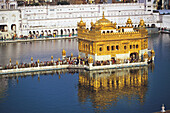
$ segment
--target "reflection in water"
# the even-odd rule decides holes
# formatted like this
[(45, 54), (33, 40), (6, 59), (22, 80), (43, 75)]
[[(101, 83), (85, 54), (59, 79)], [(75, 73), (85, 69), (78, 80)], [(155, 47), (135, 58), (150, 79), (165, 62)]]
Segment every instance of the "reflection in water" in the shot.
[(62, 49), (65, 49), (68, 56), (69, 56), (72, 52), (74, 56), (77, 56), (78, 54), (77, 39), (61, 39), (63, 40), (58, 40), (40, 41), (28, 42), (14, 43), (0, 44), (0, 66), (2, 66), (8, 64), (9, 64), (9, 59), (11, 58), (13, 65), (17, 59), (19, 63), (25, 62), (28, 63), (31, 61), (31, 58), (32, 56), (35, 62), (38, 58), (41, 61), (49, 61), (52, 55), (53, 57), (54, 55), (54, 60), (58, 59), (60, 57), (61, 59), (62, 53)]
[[(50, 74), (51, 75), (53, 76), (54, 74), (58, 75), (59, 79), (62, 77), (59, 75), (64, 74), (65, 76), (65, 73), (69, 73), (73, 75), (74, 74), (79, 72), (79, 70), (69, 69), (63, 69), (59, 70), (54, 70), (44, 71), (30, 72), (22, 73), (8, 74), (7, 75), (5, 74), (0, 76), (0, 81), (2, 81), (4, 78), (7, 82), (8, 84), (8, 78), (12, 79), (16, 79), (18, 83), (20, 81), (18, 79), (19, 77), (24, 78), (28, 76), (32, 76), (32, 78), (36, 77), (37, 75), (37, 80), (40, 80), (41, 76), (45, 76)], [(0, 82), (1, 83), (3, 82)]]
[(79, 84), (78, 91), (79, 101), (83, 103), (90, 99), (93, 105), (93, 107), (98, 109), (98, 108), (102, 110), (107, 109), (113, 104), (117, 104), (118, 101), (122, 99), (127, 100), (128, 102), (132, 100), (136, 100), (140, 102), (141, 104), (143, 103), (145, 99), (145, 95), (147, 91), (148, 79), (148, 67), (142, 67), (138, 68), (132, 68), (118, 69), (104, 70), (94, 71), (80, 72), (79, 75)]
[(0, 99), (5, 97), (7, 95), (6, 92), (8, 88), (8, 78), (4, 78), (0, 79)]
[[(48, 71), (33, 72), (25, 73), (12, 74), (6, 75), (2, 75), (0, 79), (0, 98), (5, 98), (4, 95), (5, 95), (8, 88), (8, 80), (13, 79), (15, 79), (15, 83), (19, 82), (18, 78), (24, 78), (28, 76), (31, 76), (32, 78), (36, 77), (37, 81), (41, 82), (41, 77), (43, 76), (52, 75), (50, 76), (57, 75), (58, 79), (62, 79), (63, 75), (67, 73), (74, 75), (76, 74), (74, 73), (79, 73), (79, 77), (78, 90), (78, 94), (79, 102), (82, 103), (88, 102), (89, 99), (92, 104), (93, 108), (94, 108), (98, 111), (102, 111), (107, 109), (111, 107), (112, 105), (116, 105), (120, 100), (126, 101), (130, 103), (133, 100), (138, 101), (142, 104), (144, 103), (145, 99), (145, 95), (148, 89), (147, 87), (148, 85), (148, 66), (144, 67), (138, 67), (132, 68), (116, 69), (104, 70), (90, 71), (71, 69), (56, 70)], [(153, 69), (154, 65), (150, 65), (152, 66), (149, 66), (149, 69)]]

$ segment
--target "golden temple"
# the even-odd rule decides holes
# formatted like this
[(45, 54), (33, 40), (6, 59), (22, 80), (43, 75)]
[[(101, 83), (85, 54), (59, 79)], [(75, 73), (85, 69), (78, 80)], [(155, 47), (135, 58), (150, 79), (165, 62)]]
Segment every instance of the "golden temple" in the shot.
[(86, 23), (81, 19), (77, 26), (78, 26), (78, 37), (79, 41), (78, 42), (78, 46), (79, 52), (81, 57), (87, 57), (92, 56), (93, 60), (96, 61), (110, 60), (111, 58), (120, 59), (128, 59), (132, 57), (136, 59), (141, 59), (141, 57), (145, 52), (148, 53), (148, 39), (147, 35), (148, 33), (146, 27), (145, 29), (145, 24), (143, 19), (141, 19), (139, 24), (139, 28), (133, 28), (133, 24), (131, 19), (129, 17), (128, 19), (125, 26), (117, 27), (117, 22), (113, 23), (104, 17), (104, 11), (103, 13), (103, 17), (99, 20), (95, 22), (96, 23), (91, 22), (91, 27), (90, 29), (86, 28)]

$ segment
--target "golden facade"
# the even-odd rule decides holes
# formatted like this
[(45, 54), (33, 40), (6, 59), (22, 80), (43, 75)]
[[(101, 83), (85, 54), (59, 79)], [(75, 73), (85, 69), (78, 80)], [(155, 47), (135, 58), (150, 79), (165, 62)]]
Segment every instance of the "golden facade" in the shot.
[(79, 87), (78, 91), (79, 101), (82, 102), (86, 102), (89, 98), (92, 102), (93, 106), (95, 106), (97, 108), (103, 109), (107, 109), (107, 107), (117, 103), (120, 100), (124, 98), (127, 98), (128, 103), (129, 102), (132, 100), (136, 100), (140, 102), (142, 104), (145, 100), (145, 98), (144, 98), (147, 91), (148, 79), (148, 67), (143, 67), (141, 68), (129, 68), (123, 69), (117, 70), (119, 69), (114, 69), (102, 71), (94, 71), (80, 72), (79, 75)]
[(137, 56), (141, 56), (144, 52), (140, 50), (145, 50), (145, 52), (148, 48), (148, 44), (147, 31), (145, 28), (145, 24), (143, 20), (140, 20), (139, 27), (138, 29), (133, 27), (131, 19), (129, 18), (126, 23), (126, 26), (118, 27), (119, 28), (116, 27), (117, 23), (113, 23), (104, 17), (104, 12), (103, 14), (103, 18), (97, 21), (96, 22), (96, 23), (91, 22), (91, 27), (90, 29), (86, 29), (86, 23), (81, 20), (78, 24), (78, 31), (79, 47), (78, 45), (79, 52), (85, 54), (80, 56), (82, 57), (87, 56), (93, 55), (95, 60), (100, 60), (100, 58), (96, 59), (95, 56), (110, 56), (108, 60), (113, 57), (119, 59), (118, 53), (120, 55), (124, 54), (128, 54), (128, 58), (129, 58), (131, 53), (135, 53)]

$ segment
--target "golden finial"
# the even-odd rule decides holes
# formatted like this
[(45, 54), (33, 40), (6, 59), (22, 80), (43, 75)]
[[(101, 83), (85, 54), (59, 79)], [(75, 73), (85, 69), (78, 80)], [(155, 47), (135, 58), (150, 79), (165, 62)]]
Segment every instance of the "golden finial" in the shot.
[(60, 58), (58, 58), (58, 61), (60, 61)]
[(79, 53), (78, 59), (80, 59), (80, 55)]
[(103, 18), (105, 18), (104, 14), (104, 10), (103, 13)]
[(62, 55), (62, 56), (66, 56), (66, 52), (63, 48)]
[(39, 63), (39, 59), (38, 58), (37, 63)]
[(16, 61), (16, 65), (18, 65), (18, 61)]
[(53, 56), (51, 56), (51, 59), (53, 59)]
[(81, 16), (81, 20), (80, 23), (84, 22), (83, 21)]
[(71, 57), (73, 57), (73, 53), (71, 53)]
[(33, 57), (31, 57), (31, 61), (33, 61)]
[(9, 61), (11, 64), (11, 57)]

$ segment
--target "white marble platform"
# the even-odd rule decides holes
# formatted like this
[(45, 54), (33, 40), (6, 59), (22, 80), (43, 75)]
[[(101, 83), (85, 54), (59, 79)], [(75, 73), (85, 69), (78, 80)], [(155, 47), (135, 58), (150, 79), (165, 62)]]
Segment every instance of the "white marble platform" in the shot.
[(44, 71), (51, 70), (67, 69), (79, 69), (92, 70), (96, 70), (111, 69), (116, 69), (123, 68), (132, 67), (136, 67), (145, 66), (149, 64), (146, 62), (136, 62), (138, 63), (133, 63), (117, 64), (109, 65), (95, 66), (79, 65), (64, 65), (48, 66), (36, 67), (22, 68), (14, 69), (0, 70), (0, 75), (9, 74), (21, 73), (30, 72)]

